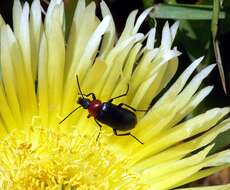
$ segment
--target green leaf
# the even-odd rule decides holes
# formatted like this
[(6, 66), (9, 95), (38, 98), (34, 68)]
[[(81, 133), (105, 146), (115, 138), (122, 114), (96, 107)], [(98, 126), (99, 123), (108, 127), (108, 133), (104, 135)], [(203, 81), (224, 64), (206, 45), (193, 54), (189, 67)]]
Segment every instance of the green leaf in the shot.
[(146, 8), (150, 7), (154, 5), (154, 0), (143, 0), (143, 4), (144, 8)]
[(220, 1), (218, 0), (213, 0), (213, 13), (211, 27), (212, 35), (212, 39), (214, 51), (215, 56), (219, 71), (222, 84), (225, 94), (227, 94), (227, 92), (225, 80), (225, 76), (223, 67), (222, 62), (219, 46), (219, 43), (217, 38), (218, 26), (218, 21), (219, 21), (218, 17), (220, 12)]
[(227, 131), (223, 133), (222, 133), (216, 137), (214, 141), (215, 145), (211, 151), (210, 154), (212, 154), (219, 151), (225, 149), (229, 144), (230, 146), (230, 130)]
[(210, 21), (205, 20), (201, 21), (190, 21), (184, 20), (180, 22), (180, 29), (176, 39), (176, 43), (180, 44), (180, 46), (184, 47), (191, 61), (195, 60), (196, 58), (204, 55), (207, 51), (209, 47), (211, 34), (210, 29)]
[[(187, 20), (211, 20), (212, 18), (212, 6), (204, 5), (193, 5), (175, 4), (159, 4), (155, 6), (153, 12), (151, 16), (154, 18), (172, 19)], [(219, 15), (219, 19), (224, 19), (225, 17), (225, 12), (221, 11)]]

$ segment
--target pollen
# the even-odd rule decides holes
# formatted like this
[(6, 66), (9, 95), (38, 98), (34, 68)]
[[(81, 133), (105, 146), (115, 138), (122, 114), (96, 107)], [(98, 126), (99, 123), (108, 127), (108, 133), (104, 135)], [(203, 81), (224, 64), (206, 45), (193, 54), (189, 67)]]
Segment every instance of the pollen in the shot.
[(77, 134), (69, 134), (62, 132), (57, 132), (57, 130), (36, 128), (26, 132), (23, 132), (18, 130), (11, 133), (0, 143), (0, 188), (6, 190), (16, 190), (20, 189), (33, 190), (50, 189), (75, 190), (93, 190), (97, 189), (104, 190), (122, 189), (129, 190), (144, 190), (148, 188), (141, 180), (139, 176), (129, 168), (129, 161), (125, 158), (121, 158), (117, 155), (104, 144), (101, 142), (96, 142), (95, 139), (85, 135)]

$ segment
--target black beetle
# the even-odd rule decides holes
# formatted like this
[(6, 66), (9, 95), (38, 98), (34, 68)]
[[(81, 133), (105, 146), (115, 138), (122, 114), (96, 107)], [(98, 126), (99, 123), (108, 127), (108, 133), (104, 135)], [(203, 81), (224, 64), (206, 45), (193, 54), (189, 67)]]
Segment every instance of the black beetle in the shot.
[[(116, 97), (112, 98), (106, 102), (102, 102), (96, 98), (95, 93), (83, 94), (81, 90), (79, 81), (78, 76), (76, 76), (77, 80), (78, 87), (81, 97), (78, 98), (77, 103), (81, 105), (75, 109), (71, 112), (60, 122), (58, 123), (60, 124), (79, 108), (82, 107), (85, 109), (88, 109), (89, 114), (88, 114), (87, 118), (94, 117), (95, 121), (100, 128), (101, 132), (102, 124), (101, 126), (100, 122), (112, 128), (115, 135), (118, 136), (128, 136), (128, 135), (132, 137), (140, 143), (143, 144), (143, 142), (129, 132), (120, 134), (117, 133), (117, 129), (119, 131), (126, 131), (130, 130), (134, 128), (137, 122), (137, 118), (134, 112), (139, 111), (143, 111), (145, 112), (147, 110), (138, 110), (126, 104), (122, 103), (116, 105), (112, 103), (113, 100), (122, 97), (126, 96), (129, 90), (129, 84), (125, 93)], [(88, 97), (91, 95), (92, 99), (91, 101)], [(98, 141), (99, 135), (100, 137), (100, 131), (97, 138)], [(124, 106), (128, 107), (126, 108), (122, 107)]]

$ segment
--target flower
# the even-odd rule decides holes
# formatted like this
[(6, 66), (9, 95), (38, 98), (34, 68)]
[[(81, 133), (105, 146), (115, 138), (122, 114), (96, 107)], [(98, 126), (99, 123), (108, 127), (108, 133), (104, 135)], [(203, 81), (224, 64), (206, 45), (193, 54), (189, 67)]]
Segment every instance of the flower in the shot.
[[(43, 24), (39, 0), (34, 0), (30, 8), (27, 2), (22, 7), (19, 0), (15, 0), (13, 10), (13, 31), (0, 16), (1, 69), (0, 92), (0, 135), (1, 139), (0, 148), (0, 187), (5, 190), (14, 189), (103, 189), (107, 190), (116, 189), (150, 189), (159, 190), (172, 189), (209, 175), (228, 166), (230, 162), (230, 151), (227, 150), (210, 155), (208, 154), (214, 145), (212, 141), (219, 134), (230, 128), (230, 119), (221, 120), (230, 112), (229, 108), (216, 108), (209, 110), (186, 121), (182, 121), (211, 91), (213, 87), (209, 86), (199, 89), (201, 83), (213, 69), (215, 65), (210, 65), (202, 70), (189, 81), (193, 72), (201, 62), (202, 58), (196, 59), (150, 109), (149, 106), (153, 98), (161, 92), (173, 77), (177, 69), (179, 52), (176, 47), (171, 48), (179, 23), (174, 23), (171, 27), (166, 23), (162, 32), (162, 38), (160, 47), (155, 47), (155, 40), (156, 28), (153, 28), (145, 35), (138, 31), (142, 23), (150, 12), (151, 8), (144, 11), (135, 22), (137, 11), (132, 11), (128, 18), (123, 32), (120, 37), (116, 38), (115, 26), (110, 12), (105, 3), (101, 1), (102, 20), (95, 16), (95, 2), (91, 2), (87, 7), (84, 0), (79, 0), (73, 20), (71, 31), (67, 43), (65, 39), (65, 26), (63, 2), (59, 0), (51, 0)], [(124, 102), (138, 109), (148, 109), (147, 113), (137, 113), (138, 122), (131, 133), (143, 141), (144, 146), (130, 136), (118, 137), (113, 135), (111, 128), (103, 126), (100, 138), (96, 141), (99, 130), (93, 119), (87, 119), (87, 110), (80, 109), (62, 123), (58, 123), (75, 108), (78, 92), (76, 74), (79, 76), (81, 88), (85, 94), (94, 92), (99, 99), (105, 101), (125, 92), (129, 83), (130, 89), (127, 96), (115, 100), (114, 103)], [(206, 189), (229, 189), (229, 185), (208, 187)]]

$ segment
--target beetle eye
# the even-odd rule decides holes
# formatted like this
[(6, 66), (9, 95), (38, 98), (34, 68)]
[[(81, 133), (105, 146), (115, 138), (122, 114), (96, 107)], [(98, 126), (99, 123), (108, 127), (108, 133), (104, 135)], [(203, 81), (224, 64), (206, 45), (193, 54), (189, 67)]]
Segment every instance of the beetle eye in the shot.
[(79, 104), (82, 102), (82, 98), (80, 96), (77, 101), (78, 105)]

